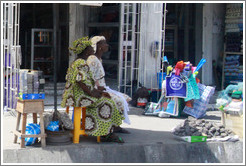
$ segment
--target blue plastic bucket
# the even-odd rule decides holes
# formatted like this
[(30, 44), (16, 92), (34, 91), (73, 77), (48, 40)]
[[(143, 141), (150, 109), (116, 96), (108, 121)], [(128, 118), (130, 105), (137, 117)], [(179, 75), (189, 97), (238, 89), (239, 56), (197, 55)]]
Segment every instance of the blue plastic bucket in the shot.
[(157, 75), (157, 80), (159, 87), (159, 89), (162, 89), (162, 81), (165, 80), (166, 74), (165, 72), (158, 72)]

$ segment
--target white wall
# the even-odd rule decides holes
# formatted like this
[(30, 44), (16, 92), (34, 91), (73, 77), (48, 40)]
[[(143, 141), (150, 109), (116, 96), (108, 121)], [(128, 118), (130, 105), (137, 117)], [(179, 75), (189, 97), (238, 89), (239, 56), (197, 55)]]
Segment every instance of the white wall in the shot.
[(159, 72), (159, 69), (161, 61), (161, 55), (160, 51), (157, 57), (152, 56), (150, 51), (151, 45), (153, 42), (157, 41), (159, 42), (159, 46), (161, 46), (161, 39), (162, 17), (162, 7), (163, 7), (162, 3), (144, 3), (143, 2), (141, 10), (144, 12), (141, 15), (141, 25), (140, 46), (140, 64), (139, 68), (140, 68), (139, 72), (140, 76), (140, 81), (145, 87), (150, 88), (157, 88), (157, 72)]
[(215, 59), (216, 61), (223, 50), (223, 33), (224, 35), (223, 28), (225, 9), (225, 4), (219, 4), (211, 3), (213, 4), (206, 3), (204, 4), (203, 5), (203, 44), (202, 48), (203, 52), (203, 57), (207, 60), (206, 64), (202, 67), (202, 83), (206, 85), (213, 85), (214, 83), (212, 67), (212, 60)]
[[(69, 47), (72, 46), (72, 42), (77, 39), (85, 36), (87, 28), (86, 25), (87, 19), (85, 16), (87, 11), (85, 10), (84, 6), (80, 5), (76, 3), (70, 3), (69, 6)], [(70, 50), (69, 63), (70, 64), (75, 60), (76, 56), (77, 55), (73, 54)]]

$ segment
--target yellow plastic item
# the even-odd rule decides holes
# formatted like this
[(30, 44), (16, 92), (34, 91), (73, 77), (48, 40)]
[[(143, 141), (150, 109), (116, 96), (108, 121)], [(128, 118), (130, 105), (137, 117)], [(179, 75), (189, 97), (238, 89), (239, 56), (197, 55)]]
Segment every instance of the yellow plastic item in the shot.
[(169, 66), (167, 68), (167, 74), (168, 76), (171, 70), (172, 72), (173, 67)]
[[(73, 143), (78, 144), (79, 142), (80, 135), (87, 136), (88, 136), (85, 132), (85, 123), (86, 111), (86, 107), (74, 107), (74, 122), (73, 139)], [(100, 136), (97, 136), (97, 141), (99, 144), (100, 140)], [(68, 114), (69, 110), (69, 107), (67, 107), (66, 111)], [(81, 112), (82, 114), (82, 126), (81, 123)]]

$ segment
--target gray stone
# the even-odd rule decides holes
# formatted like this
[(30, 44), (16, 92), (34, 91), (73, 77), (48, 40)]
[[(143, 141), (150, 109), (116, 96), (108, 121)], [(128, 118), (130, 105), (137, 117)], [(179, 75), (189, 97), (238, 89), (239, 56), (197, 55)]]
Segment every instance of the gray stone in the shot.
[(191, 132), (186, 132), (187, 137), (188, 136), (192, 136), (193, 133)]
[(198, 125), (202, 124), (202, 121), (201, 120), (197, 120), (196, 123), (196, 125)]
[(198, 130), (202, 130), (203, 128), (199, 126), (195, 128)]
[(226, 131), (224, 128), (220, 128), (220, 132), (223, 133), (227, 132)]
[(209, 129), (212, 133), (216, 131), (216, 129), (217, 128), (213, 127)]
[(202, 133), (207, 134), (208, 132), (209, 131), (205, 128), (203, 128), (202, 131)]
[(191, 128), (190, 130), (191, 132), (195, 132), (197, 130), (195, 128)]
[(220, 131), (220, 128), (219, 127), (215, 127), (216, 131)]
[(213, 136), (214, 134), (209, 131), (208, 131), (207, 135)]
[(219, 136), (220, 134), (217, 130), (214, 134), (214, 136)]
[(174, 132), (175, 135), (179, 135), (179, 132), (177, 131)]
[(188, 120), (191, 121), (195, 121), (197, 119), (191, 116), (188, 116)]
[(228, 134), (231, 134), (233, 132), (231, 130), (227, 129)]
[(224, 128), (223, 124), (219, 123), (221, 124), (218, 124), (219, 129), (220, 128)]
[(196, 126), (196, 124), (194, 123), (189, 123), (189, 126), (193, 128), (197, 127)]
[(224, 137), (228, 136), (229, 135), (225, 133), (221, 133), (221, 136)]
[(181, 130), (179, 129), (181, 128), (177, 127), (174, 129), (174, 132), (177, 131)]
[(201, 136), (202, 135), (201, 132), (197, 132), (199, 131), (195, 132), (191, 135), (196, 136)]
[(210, 123), (206, 123), (205, 126), (208, 130), (212, 127), (212, 124)]
[(205, 127), (205, 123), (203, 123), (199, 125), (202, 127)]

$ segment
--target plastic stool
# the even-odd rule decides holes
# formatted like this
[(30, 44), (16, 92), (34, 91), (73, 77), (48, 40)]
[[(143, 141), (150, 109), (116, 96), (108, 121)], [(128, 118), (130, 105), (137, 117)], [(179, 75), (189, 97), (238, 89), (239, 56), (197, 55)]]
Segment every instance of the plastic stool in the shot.
[[(79, 142), (80, 135), (87, 136), (87, 134), (85, 132), (85, 125), (86, 111), (86, 107), (74, 107), (73, 116), (74, 129), (73, 132), (73, 143), (78, 144)], [(97, 141), (98, 143), (102, 141), (100, 141), (100, 136), (97, 136)], [(66, 112), (69, 113), (69, 108), (67, 105)], [(82, 114), (82, 120), (81, 119), (81, 112)], [(82, 126), (81, 124), (81, 120), (82, 122)]]

